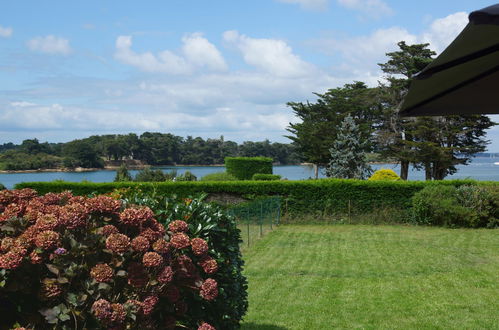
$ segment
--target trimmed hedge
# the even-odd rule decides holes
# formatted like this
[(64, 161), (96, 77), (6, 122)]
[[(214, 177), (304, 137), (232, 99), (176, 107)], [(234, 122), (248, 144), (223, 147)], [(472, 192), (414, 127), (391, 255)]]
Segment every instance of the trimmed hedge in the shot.
[(273, 174), (267, 174), (257, 173), (252, 176), (252, 180), (259, 181), (268, 181), (279, 180), (281, 179), (281, 175)]
[(241, 180), (251, 180), (253, 175), (257, 173), (268, 174), (272, 174), (272, 159), (265, 157), (225, 157), (225, 163), (226, 171), (230, 174)]
[(204, 192), (208, 194), (226, 193), (244, 197), (250, 199), (260, 196), (267, 196), (278, 195), (283, 197), (283, 211), (290, 215), (313, 214), (320, 212), (324, 214), (332, 214), (340, 212), (346, 212), (350, 208), (359, 212), (367, 212), (382, 207), (410, 208), (412, 204), (412, 198), (415, 193), (430, 185), (449, 185), (458, 187), (464, 185), (499, 185), (499, 182), (489, 182), (469, 180), (449, 180), (428, 182), (424, 181), (377, 181), (334, 179), (322, 179), (318, 180), (288, 181), (243, 181), (221, 182), (172, 182), (150, 183), (123, 182), (103, 183), (79, 183), (55, 181), (51, 182), (30, 182), (17, 184), (15, 188), (33, 188), (41, 194), (70, 190), (77, 195), (87, 195), (93, 193), (107, 193), (117, 189), (131, 187), (139, 187), (144, 192), (149, 191), (167, 195), (175, 194), (180, 197), (187, 197)]

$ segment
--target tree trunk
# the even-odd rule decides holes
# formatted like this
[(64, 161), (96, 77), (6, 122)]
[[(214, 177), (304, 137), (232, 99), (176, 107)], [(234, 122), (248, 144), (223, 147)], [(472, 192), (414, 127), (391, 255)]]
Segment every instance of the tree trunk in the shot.
[(400, 162), (400, 176), (402, 180), (406, 180), (408, 179), (409, 161), (405, 161), (405, 160)]
[(425, 180), (428, 181), (432, 180), (432, 168), (431, 163), (426, 163), (425, 166)]
[(313, 164), (314, 174), (315, 179), (318, 179), (318, 164)]

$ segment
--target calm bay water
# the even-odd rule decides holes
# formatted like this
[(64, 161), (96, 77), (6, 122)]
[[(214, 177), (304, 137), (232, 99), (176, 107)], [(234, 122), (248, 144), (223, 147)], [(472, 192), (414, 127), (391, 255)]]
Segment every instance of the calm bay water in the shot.
[[(8, 188), (13, 188), (16, 183), (25, 182), (62, 180), (66, 181), (79, 182), (84, 180), (94, 182), (110, 182), (114, 180), (115, 175), (115, 171), (111, 170), (99, 170), (90, 172), (46, 172), (24, 173), (0, 173), (0, 182)], [(494, 162), (499, 162), (499, 158), (475, 158), (470, 165), (464, 166), (458, 166), (459, 170), (456, 174), (447, 177), (446, 179), (460, 179), (469, 178), (477, 180), (484, 180), (499, 181), (499, 166), (494, 164)], [(301, 180), (313, 177), (313, 168), (309, 166), (289, 165), (291, 166), (274, 166), (273, 170), (274, 174), (278, 174), (290, 180)], [(223, 172), (226, 168), (222, 166), (171, 166), (167, 167), (159, 167), (164, 171), (177, 170), (178, 175), (183, 173), (187, 170), (190, 171), (199, 178), (207, 174), (217, 172)], [(424, 180), (424, 172), (411, 169), (409, 173), (409, 180)], [(382, 168), (390, 168), (399, 174), (399, 166), (392, 164), (376, 164), (371, 166), (374, 170)], [(325, 177), (323, 169), (320, 173), (321, 178)], [(131, 174), (134, 175), (139, 171), (131, 170)]]

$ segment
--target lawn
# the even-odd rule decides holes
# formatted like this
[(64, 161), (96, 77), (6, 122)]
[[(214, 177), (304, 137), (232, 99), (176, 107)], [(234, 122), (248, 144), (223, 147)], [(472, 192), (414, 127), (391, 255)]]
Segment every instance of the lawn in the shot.
[(392, 329), (499, 329), (499, 230), (487, 230), (451, 229), (404, 226), (324, 225), (285, 225), (269, 233), (244, 252), (246, 267), (245, 273), (249, 281), (249, 310), (242, 328), (263, 330), (352, 328), (373, 329), (377, 328)]

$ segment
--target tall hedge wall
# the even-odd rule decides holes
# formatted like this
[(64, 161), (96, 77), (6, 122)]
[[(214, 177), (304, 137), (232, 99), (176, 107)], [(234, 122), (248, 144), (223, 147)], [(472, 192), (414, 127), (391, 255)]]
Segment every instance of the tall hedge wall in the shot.
[(498, 185), (499, 182), (481, 182), (470, 180), (448, 180), (435, 182), (415, 181), (372, 181), (329, 179), (321, 179), (319, 180), (287, 181), (236, 181), (214, 182), (177, 182), (143, 183), (129, 182), (99, 183), (45, 182), (32, 182), (17, 184), (15, 188), (33, 188), (41, 194), (70, 190), (76, 195), (87, 195), (93, 193), (105, 193), (110, 192), (117, 188), (140, 187), (141, 191), (155, 191), (166, 195), (175, 194), (180, 197), (192, 196), (204, 192), (209, 194), (226, 193), (251, 198), (259, 196), (267, 196), (278, 195), (283, 197), (283, 211), (292, 215), (309, 214), (319, 212), (327, 214), (346, 211), (349, 206), (358, 211), (370, 211), (382, 206), (407, 208), (411, 206), (411, 199), (414, 194), (429, 185), (447, 185), (460, 186), (465, 184)]
[(225, 163), (226, 171), (230, 174), (241, 180), (251, 180), (253, 175), (257, 173), (268, 174), (272, 174), (272, 159), (265, 157), (225, 157)]

